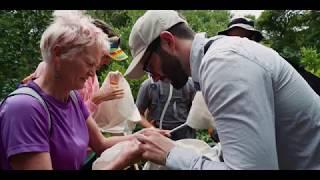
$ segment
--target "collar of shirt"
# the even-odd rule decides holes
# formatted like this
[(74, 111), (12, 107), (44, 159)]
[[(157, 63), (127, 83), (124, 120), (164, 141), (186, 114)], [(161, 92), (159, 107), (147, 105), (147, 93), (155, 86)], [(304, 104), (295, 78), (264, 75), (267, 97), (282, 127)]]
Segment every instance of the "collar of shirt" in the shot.
[(191, 74), (192, 78), (195, 83), (199, 83), (199, 69), (201, 62), (202, 58), (204, 55), (204, 47), (206, 43), (208, 40), (206, 37), (206, 33), (197, 33), (195, 36), (193, 41), (192, 44), (190, 56)]
[(191, 51), (190, 56), (191, 74), (192, 78), (194, 82), (195, 88), (198, 90), (200, 90), (199, 77), (199, 73), (200, 67), (204, 54), (204, 47), (209, 40), (215, 40), (220, 38), (224, 36), (218, 35), (211, 38), (207, 38), (205, 32), (201, 32), (203, 33), (198, 33), (196, 34), (192, 43)]

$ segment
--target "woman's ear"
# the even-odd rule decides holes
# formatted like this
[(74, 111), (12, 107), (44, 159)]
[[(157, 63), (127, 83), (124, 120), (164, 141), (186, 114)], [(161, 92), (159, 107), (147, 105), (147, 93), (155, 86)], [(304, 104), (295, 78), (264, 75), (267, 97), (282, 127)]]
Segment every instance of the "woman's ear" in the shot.
[(56, 56), (59, 57), (61, 54), (61, 47), (57, 45), (55, 45), (52, 49), (51, 53), (53, 58), (54, 57)]
[(171, 52), (175, 50), (176, 42), (175, 36), (171, 33), (168, 31), (164, 31), (160, 33), (160, 37), (161, 41), (160, 42), (160, 46), (165, 50)]
[(60, 69), (60, 61), (61, 51), (61, 47), (56, 45), (56, 46), (53, 47), (51, 51), (51, 58), (52, 58), (51, 60), (53, 64), (54, 64), (57, 69)]

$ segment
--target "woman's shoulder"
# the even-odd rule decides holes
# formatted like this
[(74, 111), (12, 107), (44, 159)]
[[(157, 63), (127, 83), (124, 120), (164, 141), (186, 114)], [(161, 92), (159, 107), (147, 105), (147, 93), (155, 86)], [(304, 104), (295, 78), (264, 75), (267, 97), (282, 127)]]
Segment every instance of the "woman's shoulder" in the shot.
[(8, 110), (11, 111), (18, 113), (23, 111), (30, 110), (30, 111), (36, 109), (43, 108), (40, 106), (42, 106), (40, 102), (36, 98), (26, 94), (19, 94), (8, 97), (2, 105), (2, 106)]

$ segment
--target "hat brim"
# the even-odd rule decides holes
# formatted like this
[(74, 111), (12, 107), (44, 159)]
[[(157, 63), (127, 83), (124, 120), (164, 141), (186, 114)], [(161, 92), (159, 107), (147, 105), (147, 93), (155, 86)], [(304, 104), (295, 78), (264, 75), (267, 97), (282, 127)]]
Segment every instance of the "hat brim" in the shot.
[(252, 26), (244, 24), (235, 24), (226, 29), (222, 31), (218, 32), (218, 35), (227, 35), (228, 31), (229, 31), (234, 28), (237, 27), (239, 27), (245, 29), (249, 31), (252, 31), (256, 33), (258, 37), (259, 40), (262, 40), (264, 38), (261, 32), (252, 27)]
[(120, 48), (111, 48), (109, 56), (114, 60), (118, 61), (122, 61), (128, 58), (127, 54)]
[(131, 79), (137, 79), (144, 75), (143, 65), (143, 61), (142, 63), (141, 60), (146, 51), (146, 49), (143, 49), (142, 51), (138, 53), (136, 57), (134, 57), (132, 61), (126, 71), (124, 75), (125, 76)]

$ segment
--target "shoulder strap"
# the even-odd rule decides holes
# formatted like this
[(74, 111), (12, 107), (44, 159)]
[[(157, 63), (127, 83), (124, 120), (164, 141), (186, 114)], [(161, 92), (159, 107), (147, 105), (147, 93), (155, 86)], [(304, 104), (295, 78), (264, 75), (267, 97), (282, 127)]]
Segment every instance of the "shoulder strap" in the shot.
[(154, 82), (152, 80), (148, 86), (148, 95), (149, 99), (153, 99), (155, 96), (155, 92), (156, 94), (159, 88), (157, 84)]
[(51, 131), (51, 117), (48, 108), (47, 104), (45, 102), (41, 96), (33, 89), (29, 87), (25, 86), (22, 87), (17, 89), (4, 98), (0, 105), (0, 107), (1, 107), (3, 103), (4, 103), (6, 99), (12, 96), (24, 94), (22, 95), (28, 95), (33, 97), (37, 99), (43, 107), (45, 110), (47, 114), (48, 118), (48, 125), (49, 135)]
[(77, 96), (75, 92), (73, 91), (71, 91), (70, 94), (71, 99), (76, 105), (78, 110), (80, 108), (79, 105)]
[(167, 109), (172, 97), (173, 88), (171, 84), (170, 85), (170, 86), (168, 98), (162, 111), (160, 118), (160, 123), (159, 128), (162, 129), (162, 125), (163, 119)]
[[(212, 38), (211, 40), (210, 40), (205, 44), (204, 49), (204, 53), (205, 55), (207, 51), (211, 45), (214, 41)], [(200, 84), (199, 83), (194, 81), (194, 87), (198, 92), (200, 89)]]
[[(48, 118), (48, 124), (49, 136), (51, 133), (51, 129), (52, 125), (51, 121), (52, 122), (50, 114), (48, 107), (46, 103), (43, 99), (38, 93), (38, 92), (31, 88), (27, 86), (24, 86), (17, 89), (4, 98), (0, 103), (0, 107), (1, 107), (3, 103), (4, 103), (6, 99), (12, 96), (24, 94), (22, 95), (28, 95), (33, 97), (37, 99), (43, 107), (45, 110), (47, 114)], [(74, 91), (71, 91), (70, 94), (70, 96), (72, 100), (76, 105), (79, 110), (79, 103), (78, 103), (76, 95)]]
[(71, 92), (70, 90), (70, 95), (71, 99), (74, 103), (75, 104), (77, 109), (80, 110), (80, 105), (78, 99), (78, 98), (75, 91), (73, 89)]
[(204, 53), (205, 55), (207, 51), (213, 42), (215, 40), (212, 39), (208, 41), (204, 47)]

